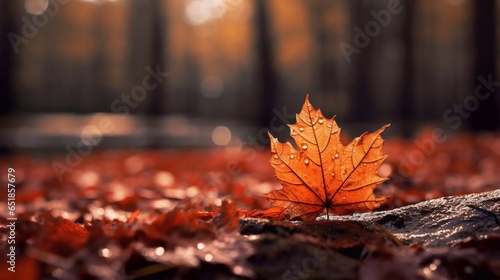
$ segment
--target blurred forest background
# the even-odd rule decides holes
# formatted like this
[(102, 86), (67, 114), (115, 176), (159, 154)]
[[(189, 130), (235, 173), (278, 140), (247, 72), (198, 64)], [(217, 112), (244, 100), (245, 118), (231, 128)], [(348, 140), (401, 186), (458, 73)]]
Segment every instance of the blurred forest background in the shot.
[[(118, 128), (107, 136), (125, 145), (201, 145), (214, 142), (214, 131), (224, 134), (240, 135), (240, 142), (263, 127), (268, 127), (276, 112), (297, 113), (308, 92), (312, 103), (328, 117), (335, 114), (343, 128), (354, 124), (362, 130), (374, 130), (387, 121), (393, 124), (389, 133), (408, 137), (425, 124), (440, 125), (450, 130), (443, 118), (444, 113), (474, 94), (479, 76), (499, 82), (500, 1), (488, 0), (398, 1), (401, 13), (391, 14), (390, 22), (371, 38), (368, 45), (347, 58), (341, 47), (342, 42), (355, 46), (356, 27), (362, 30), (374, 19), (373, 12), (387, 10), (392, 1), (378, 0), (48, 0), (0, 1), (0, 134), (2, 147), (26, 148), (74, 143), (83, 127), (104, 115), (113, 118)], [(135, 118), (115, 118), (111, 104), (124, 94), (129, 95), (134, 87), (142, 84), (148, 67), (168, 72), (169, 76), (130, 112)], [(460, 130), (495, 130), (499, 128), (500, 100), (496, 91), (464, 120)], [(29, 24), (34, 27), (30, 34), (25, 34)], [(120, 136), (132, 137), (131, 142), (124, 141)]]

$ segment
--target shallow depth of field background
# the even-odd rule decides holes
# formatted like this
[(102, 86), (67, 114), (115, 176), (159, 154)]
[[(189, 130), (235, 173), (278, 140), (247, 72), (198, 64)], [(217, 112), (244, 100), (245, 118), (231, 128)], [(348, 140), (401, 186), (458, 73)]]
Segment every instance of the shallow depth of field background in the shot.
[[(354, 135), (366, 130), (372, 131), (386, 123), (393, 123), (387, 135), (410, 137), (426, 125), (438, 126), (449, 132), (495, 130), (499, 128), (500, 100), (496, 91), (477, 106), (470, 102), (469, 107), (477, 108), (460, 117), (461, 123), (445, 121), (442, 116), (456, 104), (462, 104), (473, 96), (480, 76), (498, 81), (500, 1), (489, 0), (401, 1), (398, 6), (401, 12), (392, 15), (386, 26), (376, 25), (369, 43), (347, 59), (340, 46), (345, 43), (355, 46), (356, 27), (363, 30), (375, 20), (373, 14), (385, 10), (396, 1), (294, 0), (21, 0), (0, 2), (0, 148), (3, 153), (40, 150), (66, 153), (64, 146), (77, 146), (87, 125), (98, 125), (102, 117), (111, 119), (116, 129), (104, 132), (100, 147), (158, 147), (235, 145), (246, 144), (265, 127), (286, 138), (287, 129), (272, 129), (294, 121), (292, 114), (297, 113), (307, 92), (311, 95), (311, 103), (329, 117), (335, 115), (345, 131)], [(148, 67), (168, 72), (169, 76), (125, 115), (115, 114), (112, 104), (143, 83)]]

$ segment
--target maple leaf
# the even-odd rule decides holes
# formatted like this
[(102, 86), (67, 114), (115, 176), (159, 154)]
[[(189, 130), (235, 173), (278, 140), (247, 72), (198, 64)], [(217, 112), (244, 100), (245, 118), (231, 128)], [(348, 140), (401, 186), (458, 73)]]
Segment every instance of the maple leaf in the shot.
[(377, 185), (388, 179), (379, 177), (377, 172), (380, 165), (387, 156), (382, 153), (383, 140), (380, 135), (390, 124), (385, 125), (374, 133), (364, 133), (350, 142), (347, 146), (343, 145), (340, 140), (340, 129), (335, 120), (335, 116), (330, 119), (325, 118), (319, 109), (312, 108), (307, 94), (305, 102), (300, 113), (296, 115), (296, 124), (289, 125), (291, 135), (297, 145), (297, 149), (289, 142), (281, 143), (269, 133), (272, 156), (270, 162), (275, 170), (275, 175), (282, 185), (282, 189), (273, 191), (264, 195), (274, 207), (283, 207), (290, 215), (291, 219), (312, 220), (325, 211), (327, 215), (332, 214), (347, 214), (358, 212), (370, 211), (379, 206), (387, 199), (382, 196), (376, 196), (373, 192)]

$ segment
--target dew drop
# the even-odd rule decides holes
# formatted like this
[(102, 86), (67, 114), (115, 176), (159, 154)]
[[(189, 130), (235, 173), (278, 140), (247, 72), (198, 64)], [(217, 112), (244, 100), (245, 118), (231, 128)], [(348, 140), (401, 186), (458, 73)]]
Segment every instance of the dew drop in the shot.
[(277, 159), (280, 157), (276, 154), (275, 156), (274, 154), (274, 158)]
[(306, 158), (304, 162), (307, 166), (309, 164), (309, 160), (307, 159)]
[(293, 136), (294, 135), (298, 135), (298, 134), (295, 130), (291, 130), (291, 133), (289, 133)]
[(377, 166), (377, 163), (374, 163), (375, 166)]
[(299, 129), (301, 132), (305, 130), (303, 129), (305, 128), (301, 127)]
[(334, 177), (335, 175), (335, 173), (332, 173), (331, 176)]
[(313, 128), (315, 131), (317, 127), (315, 126), (313, 126)]
[(339, 154), (337, 153), (333, 156), (336, 158), (340, 157), (339, 156)]
[(290, 159), (294, 159), (295, 157), (295, 155), (290, 155)]
[[(333, 124), (329, 123), (326, 125), (330, 128), (333, 126), (331, 125)], [(334, 133), (333, 130), (332, 133)]]
[(364, 162), (363, 166), (367, 166), (366, 162), (365, 164)]
[(322, 119), (320, 119), (318, 120), (319, 124), (323, 124), (324, 122), (324, 120)]
[(304, 150), (305, 150), (309, 147), (307, 145), (303, 145), (302, 148)]
[(343, 200), (347, 199), (345, 198), (347, 197), (343, 196)]

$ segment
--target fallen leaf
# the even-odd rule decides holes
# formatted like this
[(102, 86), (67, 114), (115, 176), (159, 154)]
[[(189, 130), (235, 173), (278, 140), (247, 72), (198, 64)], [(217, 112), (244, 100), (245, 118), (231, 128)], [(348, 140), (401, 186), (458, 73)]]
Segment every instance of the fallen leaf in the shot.
[(250, 218), (265, 218), (277, 220), (281, 220), (285, 218), (285, 213), (283, 208), (281, 207), (271, 207), (265, 210), (259, 210), (241, 211), (243, 217), (244, 216)]
[(224, 228), (226, 232), (231, 232), (236, 230), (239, 226), (239, 212), (236, 208), (235, 204), (226, 200), (222, 201), (221, 209), (217, 215), (216, 215), (212, 221), (212, 224), (216, 226), (216, 228)]
[(198, 242), (201, 240), (210, 240), (215, 238), (215, 233), (212, 225), (198, 219), (198, 212), (196, 209), (188, 210), (175, 209), (171, 211), (160, 215), (155, 218), (150, 225), (143, 226), (143, 231), (150, 243), (155, 244), (163, 243), (169, 248)]
[(357, 212), (370, 211), (384, 203), (386, 198), (382, 196), (377, 196), (373, 192), (377, 185), (389, 179), (378, 176), (377, 172), (380, 165), (387, 156), (382, 153), (383, 140), (380, 135), (389, 124), (372, 133), (365, 133), (353, 140), (346, 146), (340, 142), (340, 129), (335, 121), (335, 117), (328, 119), (323, 116), (320, 110), (314, 109), (310, 103), (307, 96), (301, 111), (296, 117), (296, 124), (289, 125), (290, 129), (290, 134), (295, 141), (296, 149), (290, 142), (282, 143), (270, 134), (272, 156), (270, 162), (274, 168), (276, 176), (283, 186), (281, 190), (276, 190), (264, 195), (270, 201), (273, 206), (283, 207), (290, 215), (292, 219), (312, 220), (325, 211), (327, 215), (332, 214), (346, 214)]
[(67, 257), (79, 250), (86, 244), (89, 236), (89, 232), (81, 226), (66, 219), (62, 218), (48, 217), (45, 222), (38, 237), (36, 238), (35, 243), (36, 244), (45, 251), (62, 256)]

